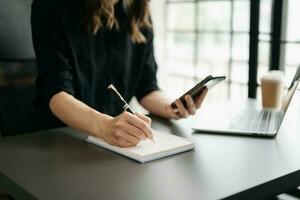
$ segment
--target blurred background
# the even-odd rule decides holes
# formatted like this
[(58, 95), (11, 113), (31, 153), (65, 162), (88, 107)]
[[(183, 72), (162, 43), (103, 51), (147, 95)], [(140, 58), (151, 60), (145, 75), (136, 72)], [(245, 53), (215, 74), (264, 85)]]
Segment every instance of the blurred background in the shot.
[[(151, 8), (155, 34), (155, 46), (156, 58), (159, 65), (158, 77), (161, 88), (172, 98), (176, 98), (207, 75), (227, 75), (227, 81), (210, 91), (207, 101), (231, 98), (242, 99), (249, 97), (259, 97), (259, 91), (260, 77), (270, 69), (279, 69), (285, 71), (287, 84), (291, 81), (292, 76), (300, 62), (300, 27), (298, 21), (300, 17), (300, 0), (151, 0)], [(30, 9), (32, 0), (0, 0), (0, 134), (6, 135), (24, 131), (25, 119), (32, 107), (32, 99), (34, 95), (35, 63), (35, 57), (32, 46), (30, 27)]]
[(294, 0), (181, 0), (151, 0), (151, 5), (156, 37), (156, 57), (160, 67), (160, 85), (172, 99), (177, 97), (207, 75), (227, 75), (227, 83), (220, 85), (210, 91), (209, 99), (243, 98), (260, 96), (259, 88), (260, 77), (270, 69), (279, 69), (284, 71), (286, 75), (286, 84), (289, 84), (296, 68), (300, 63), (300, 27), (297, 22), (300, 17), (300, 0)]

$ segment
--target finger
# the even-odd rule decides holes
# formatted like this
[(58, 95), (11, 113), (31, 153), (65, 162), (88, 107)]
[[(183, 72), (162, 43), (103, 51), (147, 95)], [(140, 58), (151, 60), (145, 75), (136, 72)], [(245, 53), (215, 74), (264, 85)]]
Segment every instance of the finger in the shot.
[(125, 140), (124, 142), (124, 139), (122, 137), (123, 134), (126, 134), (126, 132), (120, 131), (121, 132), (117, 132), (114, 136), (115, 137), (109, 137), (105, 139), (105, 141), (114, 146), (123, 147), (127, 147), (135, 145), (133, 144), (132, 144), (129, 142)]
[(152, 131), (149, 125), (145, 122), (136, 116), (132, 114), (127, 112), (126, 116), (127, 122), (138, 128), (142, 131), (143, 131), (145, 135), (147, 138), (151, 138), (152, 136)]
[[(171, 108), (174, 113), (180, 116), (179, 114), (179, 109), (177, 108), (177, 106), (175, 106), (175, 108), (172, 105)], [(175, 104), (176, 105), (176, 104)]]
[(171, 117), (173, 119), (179, 119), (180, 117), (179, 113), (178, 112), (174, 112), (176, 111), (171, 107), (173, 106), (166, 106), (166, 109), (168, 113)]
[(187, 102), (187, 106), (189, 114), (193, 115), (195, 114), (195, 110), (196, 110), (195, 104), (193, 100), (190, 95), (187, 95), (184, 97), (186, 102)]
[(181, 100), (179, 99), (178, 98), (175, 102), (176, 105), (179, 111), (179, 115), (182, 117), (186, 117), (185, 118), (188, 116), (188, 112), (184, 107)]
[(128, 123), (127, 123), (125, 128), (126, 132), (137, 138), (141, 140), (145, 140), (146, 138), (146, 136), (143, 131), (142, 131), (138, 128)]
[(208, 90), (206, 89), (204, 89), (200, 96), (197, 98), (195, 103), (196, 109), (200, 108), (201, 105), (203, 101), (207, 94)]
[(135, 146), (142, 140), (140, 139), (139, 139), (136, 137), (126, 132), (123, 132), (125, 133), (121, 135), (121, 139), (122, 139), (129, 143), (134, 145)]
[(138, 113), (136, 113), (137, 116), (149, 125), (151, 125), (151, 118), (148, 117), (142, 114)]
[(107, 138), (103, 138), (105, 142), (109, 143), (109, 144), (114, 146), (118, 146), (118, 144), (115, 138), (113, 137), (105, 137)]
[(171, 119), (179, 119), (180, 117), (178, 113), (178, 112), (175, 112), (177, 111), (179, 110), (176, 108), (176, 111), (175, 110), (172, 106), (168, 105), (167, 107), (166, 105), (166, 110), (169, 115)]
[(116, 146), (123, 147), (124, 148), (137, 146), (135, 145), (137, 144), (131, 143), (123, 139), (119, 139)]
[(116, 132), (115, 133), (113, 139), (113, 144), (114, 142), (115, 146), (124, 147), (136, 146), (136, 140), (130, 137), (134, 137), (130, 135), (127, 132), (123, 131), (118, 131)]

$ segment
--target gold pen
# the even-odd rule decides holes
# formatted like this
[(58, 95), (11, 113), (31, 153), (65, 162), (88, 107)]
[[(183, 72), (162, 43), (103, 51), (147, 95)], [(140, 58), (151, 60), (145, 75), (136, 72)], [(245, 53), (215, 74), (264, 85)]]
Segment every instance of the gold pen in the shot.
[[(110, 84), (107, 89), (112, 92), (115, 96), (117, 96), (119, 100), (120, 100), (123, 105), (123, 109), (128, 112), (132, 113), (133, 115), (137, 116), (135, 112), (133, 111), (129, 105), (124, 99), (118, 91), (114, 86), (113, 84)], [(152, 138), (148, 138), (154, 143), (155, 143), (153, 136), (150, 137)]]

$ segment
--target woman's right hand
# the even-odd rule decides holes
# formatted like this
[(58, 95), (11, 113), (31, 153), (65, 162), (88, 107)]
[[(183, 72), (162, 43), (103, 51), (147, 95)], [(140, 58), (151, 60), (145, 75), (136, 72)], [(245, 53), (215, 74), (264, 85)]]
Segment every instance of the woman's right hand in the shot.
[(151, 119), (144, 115), (140, 114), (134, 115), (128, 112), (124, 112), (116, 117), (107, 119), (101, 123), (99, 123), (100, 127), (99, 128), (99, 132), (96, 136), (100, 137), (107, 142), (112, 145), (122, 147), (132, 147), (137, 145), (140, 141), (148, 138), (152, 138), (151, 123)]

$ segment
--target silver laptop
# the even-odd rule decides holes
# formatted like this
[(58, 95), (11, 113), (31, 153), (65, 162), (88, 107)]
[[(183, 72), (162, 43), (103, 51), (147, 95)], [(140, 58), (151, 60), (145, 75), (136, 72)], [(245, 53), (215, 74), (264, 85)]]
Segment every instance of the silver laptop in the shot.
[(275, 137), (281, 125), (287, 110), (293, 97), (299, 83), (300, 79), (300, 66), (299, 66), (284, 98), (283, 97), (282, 107), (278, 110), (265, 110), (257, 107), (257, 100), (249, 100), (245, 106), (241, 106), (237, 110), (233, 111), (236, 105), (227, 106), (228, 110), (224, 111), (214, 112), (206, 113), (202, 113), (203, 117), (203, 121), (199, 119), (193, 128), (194, 131), (198, 132), (211, 133), (234, 134), (240, 134), (260, 136), (269, 137)]

